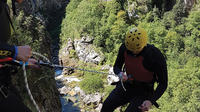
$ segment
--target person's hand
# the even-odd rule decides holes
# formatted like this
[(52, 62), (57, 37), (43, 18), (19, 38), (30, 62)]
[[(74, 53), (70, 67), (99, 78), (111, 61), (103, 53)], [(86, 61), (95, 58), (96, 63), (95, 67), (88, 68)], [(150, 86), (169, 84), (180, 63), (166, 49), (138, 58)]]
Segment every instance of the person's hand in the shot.
[(22, 0), (16, 0), (17, 3), (22, 3), (24, 1)]
[(36, 59), (31, 58), (29, 59), (28, 60), (28, 67), (35, 68), (39, 68), (39, 65), (35, 64), (38, 62)]
[(125, 73), (121, 72), (119, 74), (119, 78), (123, 80), (124, 81), (128, 80), (128, 77)]
[(18, 51), (18, 55), (17, 55), (16, 59), (24, 62), (28, 61), (28, 60), (31, 56), (31, 50), (30, 46), (26, 46), (28, 45), (24, 46), (17, 46)]
[(142, 112), (149, 111), (149, 109), (150, 109), (152, 105), (151, 101), (147, 100), (145, 100), (142, 105), (141, 105), (137, 108), (141, 109)]

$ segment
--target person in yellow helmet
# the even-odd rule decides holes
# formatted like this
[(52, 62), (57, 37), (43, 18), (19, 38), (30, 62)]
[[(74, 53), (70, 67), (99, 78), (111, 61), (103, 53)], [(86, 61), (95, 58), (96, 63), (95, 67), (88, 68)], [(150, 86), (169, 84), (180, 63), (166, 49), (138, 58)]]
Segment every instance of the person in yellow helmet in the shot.
[[(118, 82), (115, 89), (113, 90), (104, 102), (102, 107), (101, 112), (112, 112), (118, 107), (129, 103), (128, 107), (126, 108), (125, 112), (141, 112), (148, 111), (154, 104), (156, 107), (160, 107), (156, 102), (163, 94), (167, 87), (168, 81), (167, 65), (165, 58), (158, 48), (154, 46), (146, 43), (148, 39), (147, 32), (143, 28), (137, 27), (139, 28), (132, 28), (126, 35), (125, 39), (125, 43), (120, 46), (117, 58), (114, 65), (114, 73), (118, 75), (121, 81)], [(154, 90), (154, 83), (157, 82), (158, 86)]]
[[(7, 4), (7, 0), (0, 0), (0, 60), (2, 60), (9, 57), (19, 61), (28, 62), (29, 64), (29, 66), (38, 66), (34, 63), (38, 62), (34, 59), (31, 59), (31, 47), (27, 45), (20, 46), (10, 45), (9, 46), (8, 41), (11, 36), (11, 26), (13, 27), (9, 13), (9, 9)], [(0, 65), (0, 112), (31, 112), (31, 110), (27, 107), (24, 104), (18, 92), (11, 82), (11, 75), (15, 74), (12, 72), (15, 67), (13, 66), (8, 66)], [(21, 0), (12, 0), (12, 8), (14, 8), (13, 12), (14, 10), (15, 12), (15, 2), (21, 3), (23, 1)]]

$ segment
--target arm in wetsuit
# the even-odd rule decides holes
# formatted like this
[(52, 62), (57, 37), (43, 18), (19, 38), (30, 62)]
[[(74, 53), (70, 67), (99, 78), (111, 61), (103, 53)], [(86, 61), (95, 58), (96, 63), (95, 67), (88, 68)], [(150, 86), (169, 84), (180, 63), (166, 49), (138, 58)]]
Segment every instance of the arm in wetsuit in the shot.
[(17, 55), (18, 51), (17, 53), (17, 48), (18, 47), (7, 44), (7, 42), (9, 39), (11, 34), (10, 27), (9, 14), (8, 14), (9, 12), (7, 8), (8, 8), (6, 2), (6, 0), (1, 0), (0, 3), (0, 59), (8, 57), (10, 57), (15, 59)]
[(153, 70), (156, 75), (158, 84), (157, 88), (156, 88), (152, 97), (150, 100), (154, 105), (155, 103), (163, 94), (167, 88), (168, 84), (168, 76), (167, 67), (166, 60), (162, 53), (157, 48), (155, 49), (156, 53), (152, 58), (154, 58), (154, 60), (156, 60), (153, 67)]

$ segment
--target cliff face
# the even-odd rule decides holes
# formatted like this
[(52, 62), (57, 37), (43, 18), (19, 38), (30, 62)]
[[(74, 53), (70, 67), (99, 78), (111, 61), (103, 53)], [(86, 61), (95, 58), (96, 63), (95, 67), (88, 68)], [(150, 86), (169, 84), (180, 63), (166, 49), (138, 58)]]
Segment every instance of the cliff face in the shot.
[[(34, 68), (26, 68), (28, 83), (33, 96), (39, 106), (40, 110), (43, 112), (61, 112), (61, 105), (58, 92), (56, 87), (56, 83), (54, 79), (54, 72), (51, 68), (43, 67), (42, 66), (38, 69)], [(50, 59), (51, 55), (50, 46), (50, 38), (47, 31), (45, 29), (40, 20), (37, 19), (30, 15), (28, 16), (24, 16), (22, 12), (21, 12), (17, 18), (16, 17), (17, 25), (16, 33), (13, 37), (13, 39), (11, 43), (18, 45), (29, 45), (32, 47), (32, 51), (34, 51), (46, 56), (46, 57)], [(14, 84), (20, 92), (25, 104), (34, 112), (36, 111), (34, 106), (26, 89), (25, 90), (25, 85), (22, 67), (18, 67), (19, 69), (17, 70), (19, 70), (17, 74), (13, 76), (13, 82)], [(43, 58), (33, 55), (34, 58), (38, 59), (42, 59)]]
[[(52, 40), (50, 35), (46, 28), (49, 21), (50, 16), (45, 12), (50, 12), (54, 10), (56, 10), (60, 8), (64, 0), (27, 0), (20, 4), (16, 4), (17, 12), (17, 16), (14, 22), (16, 29), (16, 33), (11, 40), (11, 44), (20, 45), (29, 45), (32, 47), (32, 51), (34, 51), (46, 56), (47, 58), (51, 60), (52, 53), (51, 48), (51, 44)], [(61, 104), (58, 91), (56, 87), (56, 83), (54, 77), (54, 70), (46, 67), (40, 67), (40, 69), (34, 69), (28, 68), (26, 69), (27, 73), (28, 83), (33, 96), (41, 111), (44, 112), (61, 112)], [(19, 67), (19, 70), (17, 74), (13, 76), (13, 82), (14, 84), (20, 92), (25, 104), (34, 112), (36, 112), (36, 109), (31, 100), (25, 87), (24, 79), (23, 75), (23, 71), (21, 67)], [(42, 59), (38, 57), (33, 55), (36, 59)]]
[(26, 13), (31, 14), (33, 14), (33, 12), (37, 12), (39, 13), (43, 12), (48, 11), (48, 12), (52, 10), (56, 10), (60, 8), (62, 5), (62, 3), (66, 1), (67, 0), (25, 0), (20, 4), (17, 5), (19, 6), (18, 9), (20, 6), (20, 10), (22, 10), (23, 9)]

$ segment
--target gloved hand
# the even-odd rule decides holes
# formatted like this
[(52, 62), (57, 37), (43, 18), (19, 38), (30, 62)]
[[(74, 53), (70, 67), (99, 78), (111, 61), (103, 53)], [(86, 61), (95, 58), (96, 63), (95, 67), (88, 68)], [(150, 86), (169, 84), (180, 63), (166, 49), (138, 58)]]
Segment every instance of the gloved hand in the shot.
[(36, 64), (38, 61), (32, 58), (31, 58), (29, 59), (28, 60), (28, 67), (35, 68), (39, 68), (39, 65)]
[(147, 100), (145, 100), (142, 105), (141, 105), (137, 108), (141, 109), (142, 112), (149, 111), (152, 106), (152, 105), (151, 101)]
[(24, 46), (17, 46), (18, 51), (18, 55), (17, 55), (16, 59), (24, 62), (27, 62), (28, 60), (31, 56), (31, 50), (30, 46), (26, 46), (28, 45)]
[(16, 0), (17, 3), (22, 3), (24, 1), (22, 0)]
[(128, 80), (128, 77), (124, 72), (120, 72), (118, 75), (121, 80), (122, 78), (122, 81), (124, 81)]

